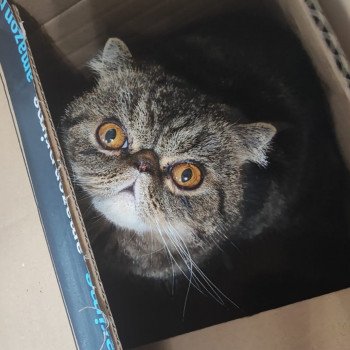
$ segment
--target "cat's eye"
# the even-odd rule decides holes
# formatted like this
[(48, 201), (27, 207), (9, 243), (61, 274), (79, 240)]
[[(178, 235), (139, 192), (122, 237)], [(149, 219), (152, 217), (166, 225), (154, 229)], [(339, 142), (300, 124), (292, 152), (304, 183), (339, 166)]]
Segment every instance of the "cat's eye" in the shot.
[(203, 176), (201, 171), (199, 167), (195, 164), (191, 163), (180, 163), (174, 165), (171, 171), (171, 175), (173, 180), (177, 186), (183, 189), (191, 190), (197, 188), (201, 184)]
[(116, 123), (109, 122), (101, 125), (99, 127), (96, 134), (98, 142), (106, 149), (115, 150), (127, 147), (127, 138), (125, 133), (123, 129)]

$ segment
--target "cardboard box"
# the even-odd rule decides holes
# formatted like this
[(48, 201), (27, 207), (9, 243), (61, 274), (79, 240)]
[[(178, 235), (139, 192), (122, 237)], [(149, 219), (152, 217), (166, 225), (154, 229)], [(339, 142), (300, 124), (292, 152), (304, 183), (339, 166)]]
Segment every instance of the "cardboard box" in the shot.
[[(7, 20), (8, 28), (0, 27), (12, 35), (13, 54), (11, 64), (16, 61), (19, 66), (15, 74), (11, 74), (10, 64), (1, 59), (5, 88), (1, 98), (17, 118), (22, 146), (51, 255), (76, 345), (83, 349), (98, 348), (103, 344), (104, 348), (120, 348), (118, 337), (103, 290), (72, 188), (36, 71), (32, 64), (32, 78), (22, 59), (25, 52), (20, 52), (21, 39), (15, 40), (21, 29)], [(120, 20), (119, 32), (137, 41), (134, 29), (137, 22), (138, 33), (151, 33), (165, 31), (188, 22), (195, 17), (204, 17), (209, 13), (220, 12), (228, 8), (252, 6), (264, 6), (288, 22), (299, 36), (313, 61), (325, 86), (333, 114), (338, 141), (346, 162), (350, 167), (350, 77), (346, 58), (316, 0), (273, 0), (264, 2), (220, 1), (162, 3), (155, 1), (150, 4), (139, 1), (132, 4), (107, 1), (102, 5), (91, 1), (63, 1), (54, 5), (49, 1), (34, 2), (22, 4), (42, 25), (68, 60), (79, 69), (102, 46), (106, 39), (108, 24)], [(233, 321), (184, 335), (145, 347), (149, 349), (257, 349), (347, 349), (350, 339), (350, 290), (346, 290), (263, 313), (252, 317)], [(32, 265), (32, 275), (47, 273), (39, 269), (47, 266), (51, 277), (40, 278), (40, 283), (47, 283), (48, 299), (40, 299), (40, 289), (34, 291), (29, 302), (22, 297), (29, 281), (23, 280), (21, 286), (7, 304), (9, 289), (2, 288), (3, 309), (8, 314), (4, 335), (6, 348), (11, 348), (13, 326), (18, 323), (18, 313), (12, 311), (17, 301), (21, 299), (20, 307), (38, 305), (38, 295), (45, 312), (45, 317), (34, 317), (33, 309), (29, 308), (28, 321), (23, 317), (20, 324), (27, 329), (18, 348), (40, 348), (40, 344), (53, 344), (52, 348), (73, 349), (73, 340), (70, 336), (57, 287), (52, 279), (53, 271), (44, 259), (42, 264)], [(346, 2), (338, 0), (331, 3), (324, 1), (331, 22), (346, 48), (350, 18), (345, 16), (349, 12), (341, 11), (341, 23), (337, 21), (337, 11), (347, 8)], [(45, 122), (43, 126), (40, 112), (34, 128), (28, 124), (24, 110), (20, 108), (24, 96), (16, 97), (20, 85), (21, 95), (33, 78), (36, 89), (37, 99), (32, 84), (25, 96), (31, 100), (35, 116), (41, 109)], [(27, 199), (24, 209), (38, 222), (38, 216), (33, 213), (34, 201), (28, 190), (28, 180), (17, 180), (26, 183)], [(2, 179), (11, 179), (18, 166), (22, 169), (21, 179), (25, 178), (17, 148), (16, 156), (17, 162), (9, 173), (2, 172)], [(5, 219), (14, 209), (4, 200), (8, 195), (5, 187), (2, 192)], [(17, 275), (21, 257), (27, 256), (28, 261), (33, 262), (31, 251), (25, 249), (17, 258)], [(12, 244), (22, 245), (30, 237), (19, 237), (17, 244), (6, 240), (4, 245), (9, 252)], [(55, 203), (61, 216), (53, 217), (51, 203)], [(7, 2), (2, 0), (0, 4), (1, 16), (7, 11)], [(18, 223), (9, 222), (11, 229), (22, 232)], [(11, 264), (4, 264), (3, 274), (10, 273)], [(1, 258), (8, 263), (10, 255), (3, 254)], [(17, 285), (18, 280), (9, 282), (8, 287)], [(4, 130), (14, 130), (8, 122)], [(8, 159), (2, 146), (2, 159)], [(55, 312), (55, 323), (52, 322), (51, 312)], [(164, 21), (153, 21), (163, 15)], [(13, 108), (8, 106), (7, 99), (12, 101)], [(46, 163), (43, 177), (42, 163)], [(108, 323), (108, 328), (99, 327)], [(64, 188), (64, 197), (62, 202), (62, 192)]]

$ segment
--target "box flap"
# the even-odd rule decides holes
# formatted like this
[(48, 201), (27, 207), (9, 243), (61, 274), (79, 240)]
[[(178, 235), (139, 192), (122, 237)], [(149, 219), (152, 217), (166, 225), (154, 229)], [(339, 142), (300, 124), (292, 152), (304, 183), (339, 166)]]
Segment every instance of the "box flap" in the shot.
[(138, 348), (138, 350), (169, 350), (192, 349), (211, 350), (215, 349), (262, 350), (341, 350), (348, 349), (350, 342), (350, 289), (334, 293), (266, 312), (251, 317), (233, 321), (165, 340), (161, 342)]

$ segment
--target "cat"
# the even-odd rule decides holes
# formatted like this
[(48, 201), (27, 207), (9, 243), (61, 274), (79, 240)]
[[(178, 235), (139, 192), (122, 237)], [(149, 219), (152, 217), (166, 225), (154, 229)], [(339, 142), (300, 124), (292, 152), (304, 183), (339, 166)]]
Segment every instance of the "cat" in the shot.
[[(297, 38), (285, 28), (270, 19), (244, 14), (235, 14), (205, 21), (148, 42), (133, 53), (121, 39), (109, 38), (102, 52), (89, 64), (96, 77), (96, 85), (69, 103), (63, 116), (60, 133), (66, 158), (83, 207), (87, 201), (86, 223), (99, 269), (115, 316), (120, 334), (127, 347), (286, 304), (349, 285), (350, 268), (346, 253), (349, 246), (342, 203), (345, 172), (336, 145), (325, 95), (309, 60)], [(149, 323), (150, 313), (156, 314)]]

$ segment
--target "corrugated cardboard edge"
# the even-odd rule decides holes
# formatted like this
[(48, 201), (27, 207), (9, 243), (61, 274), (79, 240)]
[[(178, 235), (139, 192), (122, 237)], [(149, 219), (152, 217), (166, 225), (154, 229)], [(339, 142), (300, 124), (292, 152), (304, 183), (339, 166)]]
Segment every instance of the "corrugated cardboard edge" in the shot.
[[(84, 258), (93, 283), (100, 308), (103, 312), (108, 321), (108, 328), (117, 350), (122, 350), (122, 346), (120, 342), (115, 324), (98, 270), (94, 256), (83, 220), (81, 214), (70, 178), (67, 169), (63, 155), (53, 123), (45, 96), (30, 48), (28, 41), (26, 40), (27, 47), (34, 79), (34, 84), (39, 101), (41, 110), (43, 115), (48, 134), (48, 139), (52, 149), (55, 161), (59, 169), (60, 175), (67, 201), (68, 206), (71, 214), (82, 250), (84, 254)], [(22, 23), (17, 6), (11, 5), (14, 14), (18, 23)]]
[(339, 71), (346, 81), (348, 87), (350, 90), (350, 67), (343, 49), (332, 28), (324, 13), (322, 8), (317, 0), (304, 0), (304, 1), (308, 8), (316, 26), (318, 27), (321, 32), (324, 41), (327, 46), (333, 55), (336, 65)]
[(344, 51), (348, 59), (350, 59), (350, 39), (349, 41), (350, 23), (349, 19), (350, 17), (350, 4), (349, 0), (318, 0), (322, 8), (322, 9), (336, 34), (338, 39), (341, 44)]

